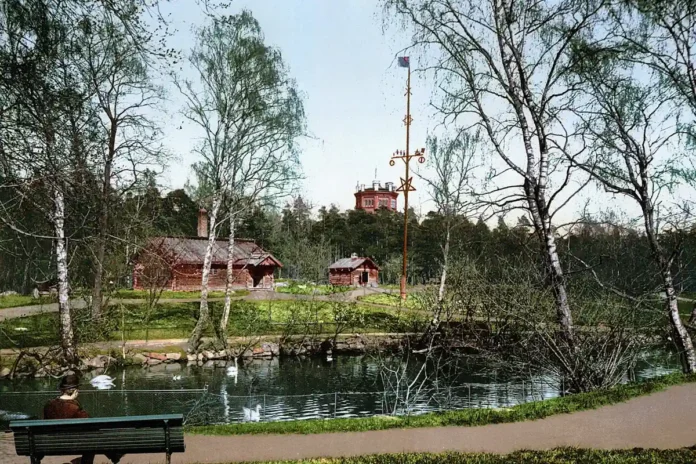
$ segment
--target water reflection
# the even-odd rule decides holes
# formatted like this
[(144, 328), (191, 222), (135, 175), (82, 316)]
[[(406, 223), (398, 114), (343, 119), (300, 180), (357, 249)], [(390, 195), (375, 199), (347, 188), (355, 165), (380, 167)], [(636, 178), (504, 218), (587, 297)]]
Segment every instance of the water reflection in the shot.
[[(163, 364), (146, 368), (133, 367), (111, 370), (107, 373), (92, 373), (84, 380), (79, 400), (92, 417), (174, 413), (185, 414), (189, 423), (230, 423), (244, 420), (244, 408), (253, 409), (258, 405), (260, 421), (268, 421), (341, 417), (360, 417), (397, 412), (416, 414), (429, 411), (468, 408), (503, 408), (524, 402), (559, 397), (560, 388), (540, 378), (512, 381), (483, 366), (460, 364), (449, 378), (425, 383), (420, 391), (406, 395), (384, 394), (379, 361), (371, 356), (340, 356), (329, 362), (321, 358), (257, 360), (240, 365), (236, 375), (228, 376), (225, 362), (209, 362), (202, 366), (189, 366), (178, 364)], [(38, 417), (45, 402), (56, 395), (58, 379), (18, 379), (0, 381), (0, 425), (24, 415)], [(678, 370), (678, 359), (663, 353), (645, 356), (635, 370), (635, 379), (642, 379), (661, 375)], [(98, 390), (88, 382), (97, 375), (109, 375), (114, 385), (110, 390)], [(411, 359), (406, 375), (413, 379), (421, 365)]]

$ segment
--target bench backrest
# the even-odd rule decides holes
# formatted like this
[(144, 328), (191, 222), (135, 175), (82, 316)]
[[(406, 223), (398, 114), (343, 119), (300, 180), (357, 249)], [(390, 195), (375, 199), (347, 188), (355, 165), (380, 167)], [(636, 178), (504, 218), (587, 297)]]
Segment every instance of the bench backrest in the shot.
[(183, 452), (185, 448), (183, 434), (183, 415), (172, 415), (131, 416), (123, 417), (49, 420), (30, 420), (12, 421), (9, 426), (14, 433), (15, 447), (17, 454), (21, 456), (52, 456), (91, 453), (99, 454), (112, 453), (128, 454), (141, 453), (165, 453)]

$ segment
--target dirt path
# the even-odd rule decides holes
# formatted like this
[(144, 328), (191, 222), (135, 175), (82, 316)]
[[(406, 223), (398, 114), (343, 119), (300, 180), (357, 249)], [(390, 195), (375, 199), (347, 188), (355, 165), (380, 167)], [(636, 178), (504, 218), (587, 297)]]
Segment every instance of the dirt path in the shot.
[[(363, 455), (380, 453), (452, 451), (506, 453), (522, 449), (547, 449), (564, 446), (604, 449), (657, 448), (663, 449), (687, 447), (696, 444), (696, 384), (688, 384), (670, 388), (652, 395), (636, 398), (627, 402), (594, 410), (555, 416), (535, 421), (474, 427), (454, 427), (388, 430), (384, 431), (309, 435), (253, 435), (224, 437), (188, 435), (185, 439), (187, 450), (185, 454), (175, 454), (172, 460), (173, 464), (206, 463), (218, 463)], [(14, 456), (11, 435), (6, 433), (0, 440), (0, 461), (4, 464), (26, 464), (28, 459)], [(153, 455), (125, 456), (121, 464), (139, 464), (163, 462), (163, 456)], [(44, 458), (43, 464), (55, 464), (67, 462), (68, 458)], [(98, 457), (96, 463), (108, 462)]]

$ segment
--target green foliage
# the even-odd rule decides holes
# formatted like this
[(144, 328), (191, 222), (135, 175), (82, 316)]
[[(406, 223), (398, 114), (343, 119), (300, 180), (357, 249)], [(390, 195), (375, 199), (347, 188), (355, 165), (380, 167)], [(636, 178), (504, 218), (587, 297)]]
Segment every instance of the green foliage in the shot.
[(651, 380), (622, 385), (609, 389), (518, 405), (506, 410), (484, 409), (468, 409), (411, 416), (377, 417), (350, 419), (312, 420), (257, 423), (248, 423), (194, 427), (188, 428), (187, 433), (207, 435), (276, 434), (306, 434), (367, 431), (400, 428), (411, 428), (457, 426), (478, 426), (490, 424), (516, 422), (539, 419), (558, 414), (563, 414), (592, 409), (629, 400), (629, 399), (663, 390), (668, 387), (688, 382), (696, 382), (696, 376), (691, 375), (674, 374)]
[(506, 455), (477, 453), (442, 453), (438, 454), (420, 453), (374, 455), (356, 457), (309, 459), (294, 461), (273, 461), (264, 464), (506, 464), (510, 463), (523, 464), (642, 464), (689, 464), (696, 461), (696, 451), (692, 449), (659, 450), (655, 449), (609, 450), (600, 450), (569, 448), (559, 448), (554, 450), (540, 451), (517, 451)]

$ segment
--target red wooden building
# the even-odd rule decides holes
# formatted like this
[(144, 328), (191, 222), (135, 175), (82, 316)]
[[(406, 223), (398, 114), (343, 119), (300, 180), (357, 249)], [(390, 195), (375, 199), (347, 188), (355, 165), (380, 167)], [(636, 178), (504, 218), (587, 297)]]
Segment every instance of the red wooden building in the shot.
[[(199, 237), (153, 237), (134, 260), (133, 281), (133, 288), (139, 290), (157, 285), (173, 291), (200, 291), (203, 263), (208, 242), (207, 231), (207, 216), (205, 210), (200, 211), (198, 229)], [(274, 271), (283, 265), (273, 255), (265, 251), (252, 240), (237, 239), (234, 246), (233, 288), (264, 289), (272, 289), (274, 285)], [(227, 270), (228, 240), (222, 238), (216, 240), (213, 248), (211, 269), (209, 276), (209, 291), (225, 291)]]
[(377, 287), (379, 280), (379, 268), (371, 258), (367, 257), (358, 257), (355, 253), (349, 258), (344, 258), (337, 261), (329, 266), (329, 282), (331, 285), (344, 286), (366, 286)]
[(371, 188), (358, 184), (356, 187), (356, 193), (354, 194), (356, 199), (355, 209), (360, 209), (372, 213), (378, 209), (383, 207), (394, 212), (397, 208), (397, 203), (398, 193), (395, 189), (393, 183), (387, 182), (383, 188), (379, 181), (373, 181)]

